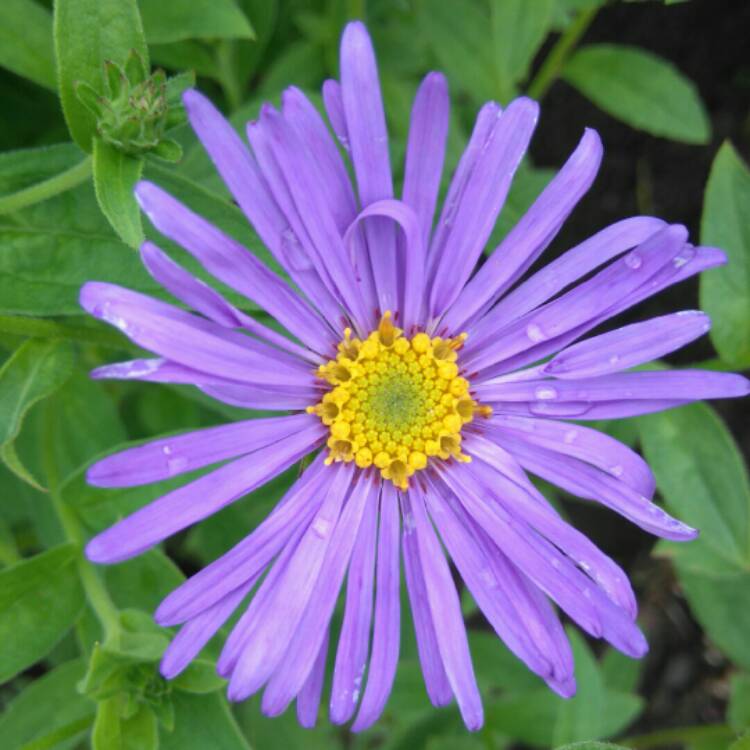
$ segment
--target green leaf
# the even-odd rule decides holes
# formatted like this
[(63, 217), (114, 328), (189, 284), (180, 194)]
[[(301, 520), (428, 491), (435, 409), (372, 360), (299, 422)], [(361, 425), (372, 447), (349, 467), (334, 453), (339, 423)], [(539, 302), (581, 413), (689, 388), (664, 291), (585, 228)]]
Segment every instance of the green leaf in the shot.
[(74, 141), (87, 152), (92, 151), (92, 139), (96, 131), (96, 121), (94, 116), (76, 97), (75, 87), (78, 82), (85, 82), (98, 91), (103, 91), (103, 64), (106, 59), (123, 66), (130, 51), (135, 50), (148, 67), (148, 52), (136, 0), (55, 0), (54, 35), (62, 107), (67, 124)]
[(143, 169), (143, 159), (125, 153), (95, 137), (93, 153), (93, 174), (95, 191), (100, 208), (121, 239), (133, 248), (139, 248), (144, 238), (140, 210), (133, 194), (133, 188), (141, 176)]
[(585, 741), (565, 745), (556, 749), (559, 750), (628, 750), (623, 746), (604, 742), (592, 741)]
[[(28, 743), (42, 740), (57, 731), (85, 719), (93, 721), (95, 706), (89, 699), (77, 692), (76, 685), (84, 674), (85, 666), (81, 659), (66, 663), (41, 676), (27, 686), (7, 707), (0, 717), (0, 735), (3, 739), (4, 750), (19, 750)], [(44, 707), (44, 721), (40, 723), (40, 707)], [(54, 747), (69, 747), (66, 745)]]
[(701, 243), (722, 248), (728, 254), (728, 265), (700, 276), (700, 304), (712, 317), (711, 339), (723, 361), (741, 368), (750, 367), (750, 171), (729, 142), (725, 142), (714, 160), (706, 188), (701, 227)]
[(26, 414), (35, 403), (51, 394), (65, 382), (72, 372), (73, 355), (70, 344), (52, 340), (41, 341), (32, 339), (23, 344), (3, 366), (0, 370), (0, 456), (9, 469), (34, 486), (39, 486), (16, 455), (14, 443), (20, 432)]
[(461, 4), (460, 23), (456, 22), (456, 8), (451, 3), (439, 2), (421, 3), (419, 7), (418, 24), (440, 64), (440, 68), (445, 70), (453, 89), (465, 92), (475, 101), (484, 101), (499, 97), (499, 87), (495, 72), (494, 49), (490, 42), (490, 20), (485, 8), (481, 4), (467, 0)]
[(190, 693), (203, 694), (217, 691), (221, 689), (226, 685), (226, 681), (216, 673), (216, 667), (214, 663), (203, 659), (196, 659), (178, 676), (170, 682), (175, 689)]
[(627, 124), (655, 135), (689, 143), (702, 144), (710, 140), (710, 122), (694, 85), (669, 62), (638, 48), (607, 44), (584, 46), (574, 54), (563, 69), (563, 77), (599, 107)]
[(746, 673), (734, 673), (731, 678), (731, 696), (727, 713), (727, 719), (730, 725), (738, 732), (745, 731), (750, 729), (750, 674)]
[(750, 627), (750, 487), (746, 470), (737, 447), (725, 426), (710, 408), (702, 404), (695, 404), (671, 411), (639, 418), (644, 453), (655, 473), (658, 486), (670, 510), (702, 532), (698, 539), (685, 546), (662, 541), (656, 551), (673, 559), (686, 596), (696, 617), (719, 647), (745, 668), (750, 668), (750, 643), (746, 637)]
[[(118, 239), (99, 209), (91, 184), (86, 184), (11, 215), (0, 216), (0, 314), (53, 315), (82, 315), (83, 311), (77, 301), (81, 285), (91, 279), (113, 282), (140, 291), (169, 299), (143, 268), (139, 255)], [(253, 231), (243, 214), (229, 199), (207, 190), (199, 184), (159, 165), (147, 164), (146, 175), (250, 249), (265, 263), (278, 272), (279, 268)], [(32, 149), (0, 154), (0, 195), (13, 192), (63, 170), (80, 158), (81, 151), (70, 143), (49, 148)], [(164, 239), (149, 225), (145, 234), (174, 255), (190, 272), (207, 281), (244, 309), (254, 309), (254, 304), (211, 279), (189, 255)]]
[(501, 101), (508, 101), (515, 94), (515, 85), (526, 78), (530, 64), (548, 32), (552, 23), (555, 0), (540, 0), (530, 3), (525, 0), (492, 0), (490, 6), (492, 43), (497, 74), (502, 92)]
[(249, 750), (249, 746), (239, 729), (223, 697), (216, 693), (208, 695), (192, 695), (182, 692), (174, 692), (173, 697), (175, 712), (175, 726), (173, 732), (161, 734), (160, 750), (186, 750), (190, 748), (211, 748), (211, 750)]
[(0, 641), (3, 645), (0, 655), (0, 682), (4, 682), (44, 657), (68, 631), (80, 614), (84, 602), (83, 593), (74, 562), (79, 553), (75, 545), (63, 545), (0, 571)]
[(139, 0), (139, 5), (148, 42), (162, 44), (191, 39), (215, 38), (219, 39), (228, 38), (254, 39), (254, 32), (247, 18), (232, 0), (172, 0), (165, 2), (158, 0)]
[(33, 0), (4, 0), (0, 5), (0, 65), (54, 92), (57, 87), (54, 61), (52, 51), (52, 20), (50, 12)]
[(605, 682), (600, 668), (581, 635), (571, 628), (568, 632), (572, 644), (576, 668), (577, 694), (567, 701), (554, 694), (546, 687), (502, 697), (487, 708), (487, 726), (495, 731), (527, 743), (544, 747), (594, 737), (598, 738), (610, 736), (620, 731), (635, 719), (642, 709), (640, 697), (609, 688)]
[(720, 574), (728, 574), (732, 566), (747, 567), (750, 563), (750, 485), (743, 461), (736, 445), (727, 429), (711, 408), (702, 404), (696, 404), (639, 418), (642, 443), (646, 457), (655, 474), (658, 486), (670, 509), (683, 520), (701, 531), (699, 539), (680, 549), (689, 550), (690, 557), (704, 569), (710, 569)]

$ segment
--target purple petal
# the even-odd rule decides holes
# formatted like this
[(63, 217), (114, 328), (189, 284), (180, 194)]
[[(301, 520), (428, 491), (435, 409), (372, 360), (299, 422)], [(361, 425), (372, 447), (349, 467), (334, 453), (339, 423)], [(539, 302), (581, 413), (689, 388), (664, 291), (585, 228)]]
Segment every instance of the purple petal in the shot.
[(333, 329), (338, 330), (345, 319), (327, 266), (319, 261), (316, 249), (308, 236), (294, 199), (278, 161), (269, 129), (269, 118), (271, 114), (281, 117), (268, 103), (261, 107), (259, 120), (248, 122), (246, 132), (266, 184), (283, 215), (286, 225), (280, 237), (279, 250), (284, 259), (283, 263), (294, 280)]
[(352, 464), (341, 463), (328, 470), (332, 475), (326, 496), (314, 519), (300, 541), (282, 576), (275, 584), (261, 613), (256, 617), (250, 632), (245, 635), (242, 650), (230, 678), (228, 695), (231, 700), (242, 700), (255, 692), (268, 680), (289, 647), (290, 641), (307, 607), (332, 538), (353, 474)]
[(227, 595), (212, 606), (183, 625), (174, 637), (162, 657), (160, 664), (160, 672), (165, 679), (172, 679), (183, 671), (224, 624), (256, 583), (259, 576), (249, 580), (246, 584)]
[[(634, 217), (617, 222), (602, 230), (546, 265), (500, 300), (491, 312), (492, 318), (500, 324), (507, 324), (541, 305), (571, 284), (579, 280), (601, 265), (643, 242), (666, 226), (665, 222), (651, 217)], [(445, 321), (455, 313), (452, 309)]]
[(421, 666), (429, 699), (436, 706), (446, 706), (452, 701), (452, 691), (445, 670), (438, 646), (436, 633), (437, 629), (429, 606), (424, 576), (420, 559), (414, 519), (407, 495), (402, 495), (403, 534), (402, 539), (405, 577)]
[(476, 683), (458, 596), (448, 565), (425, 509), (425, 501), (419, 489), (413, 488), (408, 492), (416, 531), (420, 559), (424, 573), (428, 603), (436, 628), (437, 643), (449, 683), (454, 694), (464, 723), (470, 731), (477, 731), (483, 725), (483, 710), (480, 696)]
[(306, 235), (319, 266), (325, 266), (334, 288), (354, 321), (359, 323), (362, 332), (367, 331), (373, 322), (369, 311), (374, 301), (365, 299), (368, 290), (359, 284), (344, 247), (340, 232), (326, 199), (325, 174), (318, 166), (319, 157), (315, 151), (308, 151), (304, 143), (286, 120), (269, 108), (265, 108), (260, 121), (267, 127), (270, 146), (289, 190), (302, 230), (297, 232), (301, 238)]
[(328, 353), (333, 346), (334, 338), (332, 332), (309, 305), (302, 299), (280, 278), (263, 264), (248, 250), (195, 213), (154, 184), (143, 181), (136, 184), (135, 195), (142, 209), (160, 232), (180, 245), (193, 255), (210, 274), (253, 301), (265, 310), (302, 341), (321, 353)]
[(400, 246), (405, 255), (404, 270), (404, 303), (396, 308), (403, 313), (399, 322), (409, 335), (420, 320), (424, 290), (424, 281), (425, 251), (421, 236), (419, 221), (414, 211), (405, 203), (395, 200), (382, 200), (371, 204), (362, 211), (348, 228), (343, 243), (348, 244), (353, 238), (359, 222), (371, 217), (383, 217), (395, 221), (403, 229), (404, 241)]
[(593, 637), (603, 637), (624, 653), (636, 657), (642, 656), (647, 650), (645, 639), (628, 614), (614, 603), (581, 571), (552, 545), (537, 535), (521, 521), (505, 511), (499, 503), (489, 503), (486, 498), (494, 496), (492, 491), (477, 481), (469, 465), (451, 466), (452, 471), (441, 473), (441, 478), (458, 497), (467, 511), (510, 559), (575, 621)]
[[(356, 200), (349, 175), (342, 157), (323, 120), (307, 97), (298, 88), (290, 87), (282, 95), (282, 110), (284, 119), (292, 125), (307, 148), (319, 173), (319, 179), (316, 186), (336, 225), (339, 235), (343, 235), (345, 231), (357, 215), (358, 209)], [(363, 297), (366, 308), (374, 312), (377, 303), (372, 273), (367, 259), (364, 237), (357, 234), (356, 241), (359, 247), (356, 256), (365, 258), (365, 262), (358, 270), (357, 283), (362, 290)], [(295, 154), (296, 159), (300, 158), (300, 154)], [(377, 321), (370, 319), (373, 325)]]
[(340, 84), (335, 79), (327, 79), (324, 83), (322, 89), (323, 99), (325, 110), (332, 128), (341, 145), (345, 150), (349, 151), (349, 140), (343, 104), (343, 101)]
[(306, 528), (322, 501), (321, 495), (325, 483), (330, 477), (320, 455), (313, 462), (287, 492), (269, 515), (248, 536), (219, 558), (199, 571), (169, 594), (160, 604), (155, 614), (156, 621), (163, 626), (170, 626), (187, 621), (211, 607), (229, 593), (244, 585), (246, 581), (257, 576), (281, 549), (285, 547), (298, 527)]
[(537, 446), (533, 446), (521, 441), (498, 435), (497, 439), (512, 453), (527, 470), (577, 496), (596, 501), (608, 507), (650, 533), (676, 541), (685, 541), (697, 537), (697, 531), (667, 514), (659, 507), (621, 481), (598, 469), (572, 457), (561, 455)]
[(280, 348), (302, 359), (320, 364), (322, 359), (306, 349), (298, 345), (234, 307), (220, 294), (185, 270), (171, 259), (153, 243), (145, 242), (141, 247), (141, 257), (147, 269), (154, 279), (172, 294), (188, 306), (220, 325), (231, 328), (241, 327), (259, 338)]
[[(357, 181), (360, 204), (364, 207), (375, 201), (392, 198), (393, 192), (388, 146), (388, 138), (375, 56), (366, 27), (360, 22), (351, 22), (345, 27), (341, 41), (340, 59), (341, 75), (341, 91), (353, 166)], [(375, 220), (366, 226), (366, 235), (381, 311), (393, 310), (397, 302), (396, 241), (392, 226), (382, 220)]]
[(626, 326), (576, 344), (562, 351), (542, 368), (543, 373), (559, 378), (585, 378), (610, 374), (655, 360), (678, 349), (707, 332), (710, 327), (710, 317), (699, 311), (687, 310), (673, 314), (654, 318), (647, 321)]
[(366, 506), (355, 544), (348, 575), (344, 616), (336, 654), (330, 700), (330, 719), (334, 724), (346, 723), (354, 714), (359, 698), (368, 657), (373, 599), (373, 589), (376, 546), (378, 503), (371, 500)]
[[(253, 635), (256, 624), (268, 614), (267, 607), (275, 593), (276, 587), (285, 575), (291, 561), (294, 556), (314, 514), (318, 512), (322, 503), (322, 499), (314, 505), (313, 512), (285, 539), (275, 560), (268, 570), (247, 608), (232, 629), (223, 646), (217, 665), (217, 673), (226, 678), (230, 677), (236, 666), (246, 644)], [(233, 700), (233, 696), (229, 692), (228, 699)]]
[(492, 487), (498, 502), (504, 507), (508, 514), (520, 519), (536, 532), (552, 543), (592, 579), (607, 595), (616, 604), (635, 618), (637, 611), (636, 599), (627, 576), (621, 568), (602, 552), (584, 535), (563, 520), (528, 481), (522, 488), (493, 468), (490, 461), (479, 461), (471, 466), (475, 476), (484, 486)]
[(667, 371), (630, 372), (567, 380), (538, 380), (507, 382), (487, 382), (476, 385), (475, 391), (480, 400), (490, 402), (539, 401), (559, 403), (571, 402), (576, 403), (622, 400), (672, 400), (687, 401), (720, 398), (740, 397), (750, 393), (750, 381), (743, 376), (731, 373), (696, 370), (673, 370)]
[(118, 328), (133, 342), (161, 356), (192, 368), (233, 380), (258, 384), (270, 383), (308, 388), (315, 383), (310, 366), (238, 332), (226, 329), (212, 322), (141, 294), (115, 285), (98, 282), (88, 282), (80, 290), (80, 304), (86, 311)]
[[(237, 133), (209, 100), (194, 90), (183, 93), (183, 102), (192, 126), (233, 196), (265, 244), (297, 284), (324, 314), (332, 311), (330, 307), (331, 300), (326, 295), (315, 269), (303, 267), (295, 263), (289, 252), (289, 246), (293, 239), (289, 232), (289, 223), (273, 196), (257, 165)], [(334, 314), (328, 321), (338, 320)]]
[(314, 666), (314, 661), (330, 622), (352, 552), (365, 508), (368, 503), (377, 504), (378, 487), (376, 483), (367, 481), (355, 485), (336, 525), (309, 603), (281, 662), (269, 681), (263, 696), (262, 707), (266, 715), (275, 716), (283, 712), (291, 701), (300, 691)]
[[(521, 353), (513, 356), (486, 371), (484, 375), (488, 378), (501, 374), (514, 371), (533, 362), (537, 362), (561, 350), (610, 318), (668, 287), (705, 270), (726, 263), (726, 256), (722, 251), (707, 247), (694, 247), (686, 243), (668, 262), (651, 277), (633, 291), (626, 294), (613, 305), (587, 321), (557, 337), (544, 340)], [(675, 401), (668, 405), (654, 406), (651, 411), (667, 408), (680, 404)], [(647, 413), (643, 411), (632, 411), (634, 405), (630, 404), (630, 414)], [(611, 418), (603, 416), (591, 418)]]
[(478, 114), (469, 142), (462, 155), (451, 181), (429, 249), (428, 257), (430, 270), (434, 268), (442, 255), (447, 241), (450, 236), (458, 207), (462, 199), (463, 194), (481, 156), (488, 137), (501, 115), (502, 109), (494, 102), (488, 102), (482, 106)]
[(518, 657), (533, 671), (544, 678), (552, 676), (555, 668), (536, 647), (526, 631), (525, 624), (518, 620), (514, 604), (505, 587), (505, 580), (498, 576), (490, 564), (479, 541), (454, 513), (434, 482), (430, 482), (431, 491), (427, 495), (428, 508), (432, 519), (435, 523), (442, 539), (462, 578), (476, 600), (477, 604), (499, 636)]
[(325, 436), (325, 428), (320, 424), (312, 424), (279, 443), (258, 450), (165, 495), (127, 517), (92, 539), (86, 547), (86, 555), (92, 562), (105, 563), (119, 562), (141, 553), (175, 533), (211, 515), (230, 503), (257, 488), (290, 466), (315, 448)]
[(431, 72), (422, 80), (413, 103), (405, 162), (403, 201), (413, 209), (418, 218), (424, 247), (428, 248), (442, 173), (448, 129), (450, 103), (446, 77), (440, 73)]
[(222, 383), (198, 383), (200, 390), (216, 400), (246, 409), (263, 410), (301, 410), (319, 401), (322, 395), (320, 390), (313, 388), (254, 387), (246, 384)]
[(538, 117), (538, 105), (530, 99), (520, 98), (513, 101), (497, 120), (488, 136), (472, 173), (468, 178), (453, 218), (451, 232), (435, 262), (429, 307), (432, 317), (439, 316), (455, 301), (469, 277), (491, 233), (508, 192), (514, 174), (526, 150)]
[(491, 417), (491, 424), (497, 429), (493, 432), (499, 437), (506, 434), (528, 443), (583, 460), (611, 474), (640, 494), (651, 497), (655, 489), (655, 479), (647, 463), (633, 450), (606, 434), (590, 428), (563, 422), (512, 415), (498, 414)]
[(589, 280), (582, 283), (563, 295), (508, 325), (495, 320), (492, 312), (480, 322), (467, 343), (464, 354), (466, 365), (475, 370), (480, 370), (533, 347), (541, 342), (553, 339), (595, 318), (646, 282), (673, 258), (684, 245), (687, 233), (683, 226), (670, 226), (653, 236), (623, 257), (613, 262)]
[(326, 630), (323, 641), (320, 647), (312, 669), (297, 698), (297, 715), (300, 725), (305, 728), (310, 729), (314, 727), (317, 719), (322, 694), (329, 641), (329, 631)]
[(514, 228), (489, 257), (487, 261), (468, 284), (444, 319), (444, 323), (453, 330), (461, 330), (465, 323), (486, 309), (506, 291), (534, 262), (554, 238), (575, 206), (591, 185), (599, 168), (603, 151), (600, 139), (595, 131), (587, 129), (573, 154)]
[(161, 439), (111, 455), (95, 463), (87, 470), (86, 479), (89, 484), (100, 487), (128, 487), (155, 482), (188, 472), (228, 459), (247, 454), (280, 441), (315, 423), (316, 417), (304, 414), (263, 419), (256, 419), (221, 425)]
[(352, 731), (361, 731), (369, 727), (380, 717), (390, 694), (398, 662), (400, 634), (399, 559), (400, 517), (397, 494), (391, 483), (384, 483), (380, 516), (377, 559), (377, 581), (372, 650), (367, 678), (367, 683), (357, 717), (352, 726)]

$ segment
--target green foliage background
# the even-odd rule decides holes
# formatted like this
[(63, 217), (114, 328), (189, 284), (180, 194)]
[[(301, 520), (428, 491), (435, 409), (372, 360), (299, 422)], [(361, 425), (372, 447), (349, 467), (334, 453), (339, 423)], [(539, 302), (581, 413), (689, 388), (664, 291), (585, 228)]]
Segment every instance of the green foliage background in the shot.
[[(104, 491), (86, 486), (83, 471), (94, 458), (135, 440), (248, 416), (183, 387), (90, 381), (86, 374), (94, 366), (139, 354), (119, 333), (83, 316), (77, 290), (87, 279), (108, 280), (163, 297), (142, 268), (135, 249), (145, 236), (164, 242), (141, 217), (132, 197), (132, 185), (145, 174), (274, 265), (219, 180), (180, 112), (179, 93), (196, 80), (239, 128), (290, 83), (302, 87), (320, 107), (319, 84), (337, 73), (338, 38), (347, 18), (367, 20), (378, 51), (396, 176), (401, 174), (411, 101), (419, 79), (429, 69), (442, 68), (450, 79), (453, 107), (446, 179), (457, 162), (479, 105), (490, 97), (504, 103), (521, 92), (543, 100), (552, 86), (571, 86), (609, 116), (652, 136), (716, 151), (705, 192), (700, 240), (726, 249), (731, 263), (700, 280), (700, 305), (714, 317), (711, 338), (716, 354), (700, 366), (738, 370), (750, 368), (750, 173), (733, 144), (712, 142), (711, 122), (695, 86), (670, 60), (617, 41), (589, 45), (585, 34), (605, 3), (599, 0), (73, 0), (4, 0), (0, 5), (0, 88), (5, 103), (0, 120), (0, 742), (4, 750), (93, 747), (99, 750), (298, 748), (470, 750), (522, 747), (594, 749), (680, 747), (702, 750), (749, 748), (750, 717), (750, 486), (742, 455), (725, 424), (709, 406), (697, 405), (604, 428), (642, 450), (656, 472), (660, 496), (671, 511), (703, 532), (690, 546), (659, 542), (648, 565), (674, 576), (674, 596), (684, 596), (708, 643), (728, 660), (725, 680), (726, 719), (712, 724), (631, 729), (644, 713), (642, 665), (593, 645), (571, 630), (580, 693), (568, 702), (552, 694), (487, 631), (469, 596), (463, 597), (475, 667), (486, 705), (487, 725), (477, 736), (465, 733), (455, 709), (432, 710), (422, 684), (409, 617), (404, 618), (402, 656), (394, 691), (382, 721), (361, 736), (329, 725), (323, 714), (315, 731), (300, 730), (292, 711), (276, 720), (263, 719), (256, 699), (229, 708), (213, 668), (219, 645), (213, 643), (181, 678), (166, 684), (155, 671), (169, 636), (149, 618), (159, 600), (190, 572), (221, 554), (257, 524), (296, 475), (291, 471), (155, 552), (107, 569), (96, 569), (81, 556), (84, 541), (173, 484)], [(552, 175), (526, 159), (489, 245), (494, 248)], [(136, 87), (154, 106), (137, 135), (127, 130), (117, 96)], [(167, 244), (168, 252), (200, 276), (185, 252)], [(223, 288), (231, 300), (258, 317), (265, 315)]]

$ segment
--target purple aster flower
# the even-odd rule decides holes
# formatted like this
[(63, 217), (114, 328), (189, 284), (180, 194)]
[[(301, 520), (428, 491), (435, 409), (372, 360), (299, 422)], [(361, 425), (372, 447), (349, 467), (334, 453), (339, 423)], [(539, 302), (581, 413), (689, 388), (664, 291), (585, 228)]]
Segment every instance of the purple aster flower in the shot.
[[(180, 627), (160, 665), (168, 679), (183, 670), (237, 608), (245, 606), (217, 661), (232, 700), (242, 700), (263, 688), (262, 711), (277, 716), (296, 698), (299, 722), (312, 727), (317, 717), (329, 647), (334, 651), (330, 720), (364, 730), (381, 715), (393, 683), (399, 655), (401, 564), (405, 578), (427, 692), (435, 706), (455, 700), (469, 730), (482, 726), (483, 712), (448, 556), (496, 633), (519, 658), (563, 697), (575, 693), (572, 653), (553, 602), (585, 631), (635, 658), (646, 653), (647, 644), (636, 623), (637, 604), (625, 573), (582, 534), (567, 524), (527, 478), (527, 471), (585, 499), (602, 503), (655, 536), (686, 541), (698, 533), (653, 505), (654, 477), (639, 454), (579, 422), (649, 413), (701, 399), (746, 395), (749, 381), (736, 374), (695, 371), (629, 371), (679, 348), (708, 331), (709, 317), (690, 309), (585, 338), (598, 325), (667, 287), (726, 260), (721, 250), (689, 244), (685, 228), (648, 217), (627, 218), (602, 230), (528, 278), (526, 274), (594, 180), (603, 151), (598, 137), (588, 129), (566, 164), (486, 261), (476, 268), (536, 124), (539, 106), (527, 98), (483, 107), (435, 222), (449, 115), (445, 77), (432, 72), (422, 81), (413, 106), (402, 195), (395, 198), (375, 56), (365, 26), (352, 22), (342, 34), (341, 81), (326, 81), (322, 95), (335, 138), (310, 102), (295, 87), (285, 91), (280, 112), (267, 104), (247, 128), (248, 146), (202, 94), (189, 90), (183, 99), (193, 127), (235, 199), (290, 280), (281, 279), (247, 250), (152, 183), (141, 182), (135, 194), (156, 229), (191, 253), (207, 272), (264, 309), (292, 334), (285, 337), (243, 313), (148, 242), (140, 250), (149, 273), (194, 313), (110, 284), (88, 282), (81, 291), (82, 306), (158, 357), (99, 367), (93, 377), (191, 384), (218, 400), (250, 409), (280, 410), (284, 415), (203, 429), (129, 449), (93, 464), (87, 479), (102, 488), (138, 485), (221, 464), (125, 518), (89, 542), (86, 554), (97, 563), (115, 563), (139, 554), (245, 495), (312, 453), (312, 461), (266, 519), (239, 544), (170, 593), (155, 613), (159, 624)], [(332, 614), (343, 588), (345, 605), (338, 641), (330, 638)]]

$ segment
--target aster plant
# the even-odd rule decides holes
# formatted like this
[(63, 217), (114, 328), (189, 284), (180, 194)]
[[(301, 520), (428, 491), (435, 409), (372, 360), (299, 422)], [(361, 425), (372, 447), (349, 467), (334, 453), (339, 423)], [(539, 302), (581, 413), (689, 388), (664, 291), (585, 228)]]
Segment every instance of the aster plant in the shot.
[[(484, 105), (437, 214), (449, 115), (448, 85), (440, 72), (426, 75), (413, 104), (401, 198), (395, 198), (375, 55), (363, 24), (348, 24), (341, 42), (341, 81), (327, 80), (322, 93), (330, 128), (298, 88), (285, 90), (280, 110), (266, 104), (243, 140), (205, 97), (193, 89), (182, 96), (189, 120), (233, 197), (288, 277), (275, 274), (246, 249), (150, 181), (137, 184), (135, 197), (155, 228), (189, 252), (210, 274), (276, 318), (289, 337), (245, 314), (147, 241), (140, 251), (149, 274), (192, 312), (115, 285), (92, 280), (81, 289), (81, 305), (157, 356), (99, 367), (93, 377), (190, 384), (225, 404), (284, 413), (162, 438), (102, 459), (88, 469), (88, 482), (104, 488), (146, 484), (220, 464), (120, 521), (88, 542), (86, 555), (104, 565), (129, 559), (222, 509), (303, 460), (301, 475), (263, 522), (240, 543), (175, 589), (155, 611), (158, 624), (180, 627), (161, 661), (161, 673), (171, 679), (184, 670), (235, 611), (239, 611), (217, 663), (233, 701), (263, 690), (263, 713), (277, 716), (294, 700), (301, 725), (312, 726), (318, 716), (327, 659), (334, 659), (329, 718), (359, 731), (375, 723), (386, 704), (398, 665), (403, 571), (427, 694), (437, 707), (455, 700), (468, 729), (482, 727), (483, 714), (450, 560), (497, 635), (525, 665), (565, 698), (576, 692), (571, 648), (553, 604), (590, 635), (637, 659), (647, 651), (630, 582), (618, 565), (564, 519), (528, 478), (533, 474), (581, 498), (604, 505), (654, 536), (686, 542), (698, 533), (653, 504), (655, 481), (649, 466), (631, 448), (580, 422), (631, 417), (704, 399), (746, 396), (748, 380), (732, 373), (641, 368), (705, 334), (711, 322), (701, 311), (686, 310), (588, 336), (611, 318), (675, 283), (725, 262), (722, 250), (690, 244), (684, 227), (641, 215), (613, 223), (534, 273), (528, 273), (594, 180), (603, 153), (598, 134), (588, 129), (568, 161), (491, 255), (482, 255), (537, 122), (538, 104), (526, 98)], [(333, 611), (342, 592), (345, 603), (338, 641), (331, 637)]]

